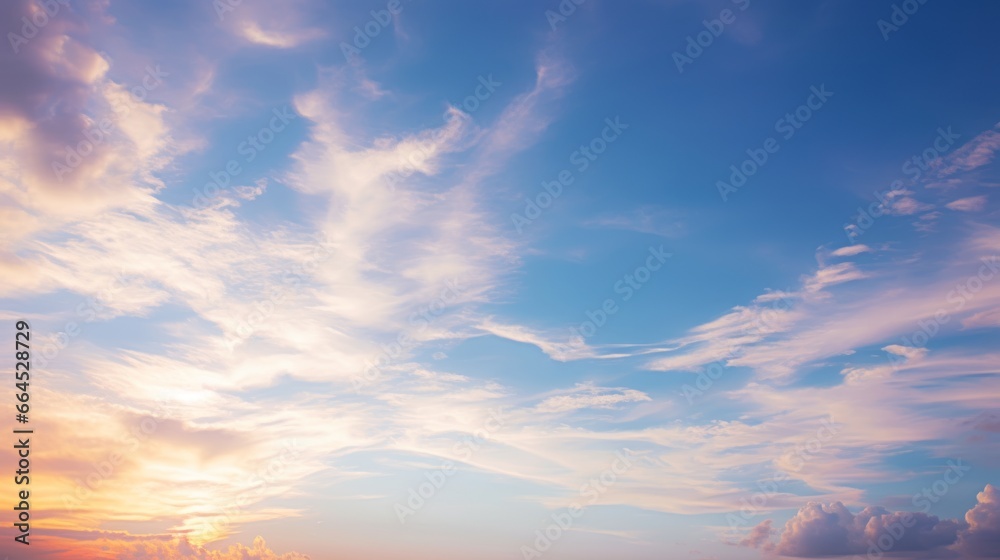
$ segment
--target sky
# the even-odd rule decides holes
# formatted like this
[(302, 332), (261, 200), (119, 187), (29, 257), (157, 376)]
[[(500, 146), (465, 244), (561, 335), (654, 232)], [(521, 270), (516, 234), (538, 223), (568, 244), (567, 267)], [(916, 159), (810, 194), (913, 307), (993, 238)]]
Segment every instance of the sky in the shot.
[[(28, 393), (28, 422), (7, 418), (9, 430), (30, 429), (30, 481), (17, 482), (19, 433), (5, 437), (1, 555), (26, 559), (313, 560), (529, 559), (1000, 558), (1000, 141), (999, 4), (990, 1), (520, 0), (510, 2), (262, 0), (7, 0), (0, 13), (0, 329), (7, 340), (30, 334), (30, 380), (4, 398)], [(2, 359), (18, 372), (15, 348)]]

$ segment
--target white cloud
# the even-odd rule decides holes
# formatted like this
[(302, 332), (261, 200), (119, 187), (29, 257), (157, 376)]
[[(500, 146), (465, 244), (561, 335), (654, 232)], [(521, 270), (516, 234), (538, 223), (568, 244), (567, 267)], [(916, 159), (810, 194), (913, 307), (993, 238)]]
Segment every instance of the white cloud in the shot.
[(952, 210), (966, 212), (979, 212), (984, 208), (987, 202), (988, 198), (986, 195), (981, 195), (954, 200), (946, 205), (946, 207)]
[(593, 386), (588, 384), (578, 386), (567, 394), (550, 397), (541, 402), (537, 407), (538, 411), (548, 413), (562, 413), (587, 408), (610, 409), (620, 404), (653, 400), (645, 393), (632, 389), (618, 388), (612, 389)]
[(871, 247), (863, 244), (859, 244), (842, 247), (837, 249), (830, 254), (833, 256), (841, 257), (854, 256), (863, 253), (874, 251)]

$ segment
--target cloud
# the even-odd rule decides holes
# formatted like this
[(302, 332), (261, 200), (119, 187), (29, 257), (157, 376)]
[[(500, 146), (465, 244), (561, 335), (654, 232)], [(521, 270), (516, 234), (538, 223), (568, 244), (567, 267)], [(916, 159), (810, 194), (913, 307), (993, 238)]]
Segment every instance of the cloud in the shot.
[(941, 216), (941, 212), (937, 211), (933, 211), (922, 215), (912, 224), (917, 231), (924, 232), (935, 232), (937, 219)]
[(911, 197), (902, 197), (891, 204), (889, 214), (896, 215), (910, 215), (929, 210), (932, 206), (921, 202)]
[(988, 198), (985, 194), (984, 195), (976, 196), (959, 199), (946, 204), (946, 207), (952, 210), (966, 212), (977, 212), (982, 210), (986, 205)]
[(600, 387), (588, 384), (578, 386), (568, 394), (547, 398), (537, 406), (537, 411), (545, 413), (559, 413), (588, 408), (611, 409), (620, 404), (634, 402), (648, 401), (652, 400), (647, 394), (633, 389), (617, 388), (612, 389)]
[[(1000, 495), (994, 486), (988, 484), (977, 496), (977, 504), (966, 513), (964, 521), (943, 519), (920, 512), (890, 512), (881, 507), (871, 506), (854, 515), (840, 502), (826, 504), (810, 502), (786, 523), (773, 550), (779, 555), (808, 558), (857, 554), (882, 555), (886, 553), (908, 553), (935, 552), (937, 557), (951, 556), (957, 553), (963, 558), (989, 558), (1000, 557)], [(772, 550), (764, 534), (766, 521), (754, 529), (747, 541)]]
[(297, 552), (279, 553), (272, 550), (261, 536), (255, 537), (250, 547), (237, 543), (223, 550), (209, 550), (192, 543), (185, 538), (179, 538), (166, 535), (133, 535), (123, 532), (101, 531), (77, 531), (57, 530), (32, 544), (40, 548), (38, 557), (47, 560), (74, 560), (84, 557), (95, 560), (142, 560), (152, 558), (159, 560), (310, 560), (309, 556)]
[(254, 186), (239, 186), (233, 187), (233, 191), (238, 198), (249, 201), (255, 200), (258, 197), (264, 193), (267, 188), (268, 179), (259, 179)]
[(969, 527), (960, 534), (958, 549), (974, 557), (993, 558), (1000, 558), (1000, 492), (992, 485), (987, 485), (984, 490), (977, 495), (977, 504), (965, 514), (965, 520)]
[(932, 206), (917, 200), (911, 196), (914, 192), (905, 188), (899, 188), (888, 191), (882, 195), (884, 202), (883, 206), (886, 214), (899, 216), (915, 214), (932, 208)]
[(487, 318), (476, 327), (486, 333), (503, 338), (536, 346), (552, 359), (559, 361), (566, 361), (578, 359), (596, 357), (596, 352), (583, 341), (582, 337), (558, 336), (559, 335), (541, 333), (524, 326), (500, 323), (491, 318)]
[(672, 238), (682, 235), (685, 228), (683, 222), (673, 213), (661, 208), (650, 206), (644, 206), (626, 214), (610, 214), (601, 216), (585, 222), (586, 226), (631, 231)]
[(763, 548), (766, 550), (771, 548), (770, 538), (775, 531), (772, 526), (772, 520), (768, 519), (753, 527), (746, 537), (739, 542), (739, 546), (754, 548)]
[[(811, 503), (800, 509), (796, 515), (786, 523), (774, 550), (780, 555), (809, 558), (855, 554), (865, 554), (872, 548), (878, 547), (880, 541), (892, 544), (886, 549), (894, 551), (925, 551), (950, 545), (956, 542), (960, 526), (957, 522), (944, 520), (921, 513), (889, 512), (883, 508), (869, 506), (855, 516), (841, 502), (831, 504)], [(902, 533), (901, 539), (894, 536)]]
[(815, 294), (823, 291), (828, 287), (843, 283), (865, 278), (867, 275), (850, 262), (844, 262), (838, 264), (822, 267), (815, 272), (811, 277), (807, 277), (803, 284), (804, 290), (808, 293)]
[(257, 21), (243, 21), (238, 27), (239, 34), (249, 42), (269, 47), (284, 48), (291, 48), (315, 39), (321, 38), (326, 34), (320, 29), (300, 29), (288, 32), (263, 29)]
[(741, 354), (745, 348), (764, 340), (770, 335), (787, 330), (795, 321), (798, 313), (791, 305), (791, 298), (773, 299), (767, 298), (767, 306), (756, 304), (747, 307), (741, 306), (735, 307), (731, 312), (715, 320), (693, 328), (690, 335), (671, 341), (675, 348), (666, 350), (667, 356), (650, 361), (647, 367), (654, 370), (673, 370), (696, 371), (702, 366), (714, 362), (722, 362), (729, 363)]
[[(994, 254), (1000, 230), (982, 225), (953, 243), (954, 249), (943, 267), (930, 279), (914, 280), (921, 263), (917, 260), (867, 264), (864, 271), (849, 261), (822, 266), (813, 273), (802, 277), (802, 287), (781, 304), (738, 306), (728, 313), (689, 330), (689, 335), (666, 342), (674, 347), (662, 350), (664, 356), (656, 358), (647, 367), (656, 370), (679, 370), (696, 371), (700, 367), (719, 360), (725, 365), (751, 367), (760, 379), (787, 381), (808, 364), (851, 353), (862, 347), (896, 343), (919, 328), (917, 324), (939, 313), (964, 319), (996, 308), (1000, 301), (1000, 281), (983, 281), (981, 290), (957, 303), (956, 285), (979, 273), (990, 274), (981, 260)], [(840, 287), (848, 282), (857, 283), (850, 290)], [(940, 327), (951, 328), (957, 321)]]
[(853, 256), (863, 253), (874, 251), (871, 247), (863, 244), (858, 244), (856, 245), (852, 245), (839, 248), (831, 253), (832, 256), (842, 257)]
[(928, 350), (925, 348), (918, 348), (909, 346), (895, 345), (884, 346), (883, 350), (892, 354), (906, 358), (908, 360), (915, 360), (923, 358), (927, 354)]
[(535, 84), (529, 91), (519, 94), (509, 101), (496, 120), (496, 125), (483, 137), (475, 158), (476, 163), (464, 178), (466, 184), (477, 184), (486, 177), (498, 172), (511, 156), (524, 150), (535, 143), (558, 115), (558, 102), (575, 78), (574, 70), (567, 62), (547, 51), (543, 51), (536, 56)]
[[(669, 344), (592, 347), (567, 329), (534, 327), (482, 315), (479, 305), (498, 302), (522, 249), (496, 229), (485, 179), (544, 135), (573, 72), (556, 59), (541, 55), (527, 91), (496, 94), (500, 117), (491, 122), (474, 120), (456, 107), (407, 121), (436, 124), (371, 133), (369, 113), (345, 100), (359, 87), (367, 101), (387, 96), (379, 84), (324, 70), (314, 88), (294, 96), (305, 137), (284, 138), (273, 147), (278, 177), (243, 182), (202, 210), (174, 204), (159, 179), (176, 154), (174, 103), (133, 102), (128, 84), (114, 82), (91, 50), (63, 38), (40, 51), (79, 59), (78, 67), (57, 69), (4, 120), (0, 141), (33, 155), (47, 108), (30, 102), (50, 95), (58, 111), (75, 105), (79, 123), (68, 117), (54, 146), (84, 130), (109, 106), (131, 102), (130, 115), (117, 121), (115, 140), (80, 167), (80, 181), (42, 187), (78, 189), (0, 209), (7, 224), (37, 227), (58, 211), (70, 212), (59, 233), (31, 236), (16, 255), (0, 253), (0, 267), (14, 273), (5, 294), (44, 299), (50, 312), (37, 318), (54, 332), (73, 319), (86, 331), (46, 370), (58, 392), (33, 394), (51, 413), (41, 426), (53, 444), (38, 452), (49, 464), (49, 491), (39, 504), (53, 526), (93, 527), (94, 519), (167, 528), (171, 536), (65, 535), (77, 541), (103, 541), (126, 556), (219, 560), (281, 557), (261, 543), (213, 553), (198, 546), (248, 528), (247, 524), (305, 513), (272, 504), (320, 484), (334, 500), (373, 495), (369, 488), (340, 489), (344, 480), (393, 474), (366, 456), (457, 460), (467, 468), (545, 487), (540, 504), (578, 493), (579, 482), (607, 469), (619, 449), (635, 464), (603, 502), (674, 513), (727, 512), (744, 494), (743, 465), (766, 469), (781, 464), (808, 433), (809, 415), (826, 408), (855, 412), (839, 441), (824, 446), (822, 460), (797, 475), (803, 499), (856, 500), (861, 491), (843, 485), (885, 479), (871, 452), (922, 438), (948, 439), (950, 426), (907, 409), (971, 408), (990, 398), (993, 355), (906, 362), (907, 381), (932, 385), (958, 373), (977, 380), (920, 396), (892, 378), (876, 389), (842, 386), (783, 391), (755, 384), (736, 394), (745, 418), (714, 421), (690, 417), (640, 425), (633, 419), (667, 410), (678, 401), (627, 388), (586, 385), (526, 399), (493, 381), (446, 371), (418, 362), (428, 354), (444, 360), (447, 345), (487, 334), (536, 346), (553, 360), (606, 359), (672, 351), (658, 367), (695, 369), (717, 358), (768, 373), (792, 357), (785, 372), (886, 336), (922, 317), (950, 276), (900, 299), (888, 291), (873, 296), (864, 289), (888, 272), (841, 263), (806, 274), (798, 291), (770, 291), (705, 322)], [(122, 447), (121, 436), (134, 430), (161, 399), (171, 412), (114, 470), (115, 482), (92, 491), (77, 511), (64, 510), (54, 496), (75, 495), (80, 481)], [(289, 49), (309, 37), (299, 20), (270, 19), (246, 0), (230, 31), (253, 44)], [(455, 439), (477, 434), (489, 407), (502, 404), (512, 409), (504, 427), (473, 457), (455, 457)], [(301, 439), (302, 454), (260, 490), (250, 477), (272, 460), (287, 433)], [(594, 408), (624, 429), (566, 425), (562, 414)], [(370, 387), (351, 395), (350, 382), (372, 360), (384, 374)], [(263, 202), (287, 196), (288, 223), (257, 211)], [(28, 180), (4, 176), (3, 195), (20, 196), (37, 187)], [(661, 213), (639, 211), (639, 228), (662, 235)], [(988, 287), (969, 304), (970, 313), (997, 303)], [(783, 509), (801, 498), (781, 493), (768, 506)], [(103, 210), (76, 213), (74, 196)], [(119, 488), (142, 488), (148, 497), (139, 503)], [(77, 303), (94, 312), (93, 321), (74, 316)], [(222, 98), (230, 77), (223, 67), (216, 89)], [(751, 540), (762, 547), (767, 534), (761, 529)], [(450, 352), (459, 368), (468, 352)], [(120, 331), (136, 343), (121, 349)], [(17, 168), (12, 155), (0, 173)], [(612, 216), (605, 227), (626, 227)], [(220, 529), (204, 529), (222, 516)]]
[(894, 356), (898, 356), (904, 359), (890, 359), (890, 363), (883, 364), (870, 367), (845, 367), (840, 373), (845, 376), (845, 382), (850, 384), (866, 382), (885, 378), (898, 370), (902, 364), (912, 364), (924, 358), (929, 351), (925, 348), (919, 348), (894, 344), (883, 347), (882, 350)]
[(962, 327), (966, 329), (979, 328), (996, 327), (1000, 326), (1000, 309), (981, 311), (962, 320)]
[[(730, 365), (738, 363), (744, 350), (776, 334), (787, 332), (799, 321), (804, 318), (804, 305), (820, 303), (828, 298), (827, 289), (833, 286), (866, 278), (867, 274), (850, 262), (844, 262), (833, 265), (822, 266), (810, 275), (801, 277), (802, 290), (798, 292), (770, 291), (755, 298), (752, 305), (735, 307), (731, 312), (719, 318), (691, 329), (691, 335), (670, 341), (678, 347), (667, 351), (669, 355), (652, 361), (648, 367), (655, 370), (681, 369), (690, 371), (708, 363), (721, 361)], [(774, 363), (775, 368), (784, 370), (785, 366)], [(798, 300), (800, 305), (792, 306)]]
[[(5, 223), (0, 228), (5, 238), (16, 239), (39, 229), (53, 229), (68, 219), (85, 216), (109, 206), (127, 203), (163, 186), (148, 173), (165, 163), (155, 156), (163, 150), (166, 131), (161, 122), (162, 108), (135, 97), (125, 86), (107, 79), (108, 61), (84, 42), (91, 29), (76, 13), (56, 2), (62, 9), (15, 53), (9, 48), (0, 49), (0, 72), (6, 77), (0, 85), (0, 195), (7, 199), (8, 211), (18, 219), (16, 230)], [(43, 8), (32, 0), (13, 0), (0, 6), (0, 20), (14, 22)], [(145, 77), (136, 76), (139, 85)], [(147, 80), (146, 86), (158, 86)]]
[[(86, 333), (49, 361), (49, 374), (74, 390), (33, 396), (61, 411), (45, 426), (55, 442), (86, 426), (87, 442), (51, 474), (52, 496), (86, 494), (85, 507), (41, 502), (55, 524), (93, 528), (93, 520), (155, 522), (199, 544), (225, 538), (251, 522), (300, 515), (297, 510), (266, 505), (272, 499), (295, 492), (305, 477), (320, 474), (332, 482), (372, 475), (367, 471), (337, 467), (331, 457), (359, 450), (456, 457), (447, 438), (481, 429), (483, 410), (508, 394), (499, 384), (432, 370), (412, 361), (412, 354), (437, 341), (457, 341), (482, 334), (490, 323), (477, 314), (473, 305), (489, 301), (517, 262), (513, 244), (497, 233), (484, 205), (482, 181), (539, 138), (549, 122), (548, 107), (569, 80), (562, 68), (542, 56), (534, 86), (510, 100), (495, 123), (480, 128), (461, 110), (449, 107), (437, 127), (371, 135), (342, 98), (352, 85), (334, 72), (325, 73), (317, 86), (294, 99), (309, 132), (302, 144), (290, 143), (292, 165), (277, 181), (311, 200), (308, 216), (264, 226), (245, 216), (243, 206), (265, 194), (266, 179), (236, 186), (200, 209), (161, 200), (156, 176), (171, 153), (169, 107), (138, 102), (118, 125), (124, 144), (112, 155), (134, 163), (120, 171), (95, 168), (94, 175), (131, 194), (127, 202), (71, 216), (58, 233), (30, 236), (17, 256), (0, 253), (0, 266), (21, 275), (4, 290), (27, 298), (65, 293), (69, 305), (37, 319), (58, 329), (72, 320)], [(116, 487), (146, 488), (151, 496), (139, 505), (109, 485), (83, 490), (75, 483), (122, 446), (118, 436), (131, 430), (159, 402), (168, 403), (170, 413), (136, 451), (130, 450), (114, 471)], [(153, 333), (139, 333), (141, 351), (102, 347), (98, 329), (117, 328), (123, 318), (149, 317), (162, 311), (170, 319), (151, 321)], [(264, 487), (252, 486), (252, 470), (268, 464), (290, 432), (301, 442), (302, 454)], [(374, 361), (383, 375), (357, 397), (337, 395)], [(123, 85), (97, 78), (84, 84), (112, 102), (129, 93)], [(483, 454), (474, 467), (521, 477), (515, 464)], [(545, 343), (519, 327), (497, 326), (496, 332)], [(244, 391), (271, 386), (281, 398), (280, 407), (259, 394)], [(301, 381), (331, 384), (335, 390), (298, 392)], [(170, 557), (173, 545), (149, 543), (152, 557)], [(624, 391), (607, 396), (616, 402), (636, 402), (646, 397)], [(524, 455), (539, 457), (547, 452), (528, 445)], [(99, 405), (94, 390), (117, 406)], [(4, 141), (19, 141), (24, 135), (11, 133)], [(543, 466), (529, 476), (549, 474)], [(572, 354), (586, 345), (569, 345)], [(77, 449), (65, 441), (58, 449)]]
[(1000, 147), (1000, 122), (993, 129), (985, 131), (957, 149), (945, 158), (945, 166), (940, 169), (937, 174), (940, 177), (946, 177), (956, 173), (970, 171), (982, 167), (991, 163)]
[(324, 37), (328, 34), (321, 28), (306, 26), (304, 13), (310, 3), (308, 0), (291, 0), (283, 3), (279, 6), (257, 0), (242, 0), (238, 4), (234, 3), (227, 6), (222, 2), (222, 9), (217, 5), (218, 15), (223, 25), (229, 28), (233, 33), (251, 44), (280, 49), (290, 49)]
[(978, 415), (972, 420), (964, 422), (963, 425), (972, 426), (974, 430), (989, 432), (1000, 433), (1000, 414), (993, 412), (985, 412)]

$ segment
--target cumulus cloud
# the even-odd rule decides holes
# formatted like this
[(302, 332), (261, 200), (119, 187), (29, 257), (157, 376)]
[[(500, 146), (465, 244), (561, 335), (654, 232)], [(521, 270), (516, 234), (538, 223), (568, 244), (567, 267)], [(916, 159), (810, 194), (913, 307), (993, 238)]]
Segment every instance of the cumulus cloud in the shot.
[(779, 555), (807, 558), (857, 554), (868, 554), (879, 556), (889, 553), (906, 552), (914, 553), (935, 552), (939, 555), (958, 555), (963, 558), (989, 558), (1000, 557), (1000, 495), (992, 485), (987, 485), (984, 491), (977, 494), (977, 504), (965, 514), (965, 521), (944, 519), (921, 512), (890, 512), (882, 507), (870, 506), (854, 515), (840, 501), (828, 504), (810, 502), (786, 523), (777, 543), (772, 546), (766, 537), (769, 526), (764, 524), (758, 525), (744, 542), (749, 546), (774, 550)]
[(84, 557), (96, 560), (138, 560), (154, 558), (158, 560), (310, 560), (309, 556), (297, 552), (277, 553), (268, 546), (263, 537), (257, 535), (250, 546), (237, 543), (223, 550), (209, 550), (193, 543), (183, 537), (179, 538), (166, 535), (132, 535), (122, 532), (96, 531), (54, 531), (52, 536), (35, 543), (41, 547), (40, 558), (55, 560), (73, 560)]
[(984, 490), (977, 495), (977, 504), (965, 514), (965, 518), (968, 528), (960, 534), (958, 548), (965, 553), (973, 557), (996, 558), (1000, 557), (1000, 492), (992, 485), (987, 485)]
[[(109, 61), (84, 42), (92, 24), (61, 4), (53, 1), (62, 9), (15, 53), (10, 49), (0, 49), (0, 72), (6, 77), (0, 84), (0, 195), (10, 207), (7, 212), (19, 222), (14, 229), (5, 221), (0, 227), (7, 238), (15, 238), (40, 228), (49, 228), (111, 206), (142, 200), (163, 185), (150, 173), (166, 165), (168, 131), (163, 119), (165, 108), (146, 99), (168, 76), (154, 65), (133, 84), (120, 84), (108, 79)], [(43, 10), (38, 3), (27, 0), (13, 0), (0, 6), (1, 21), (15, 21)]]
[(746, 538), (742, 539), (739, 543), (740, 546), (754, 548), (762, 548), (768, 551), (772, 546), (770, 539), (772, 534), (775, 532), (772, 526), (772, 520), (768, 519), (757, 525), (751, 529)]
[(867, 553), (869, 548), (881, 547), (882, 551), (921, 551), (950, 545), (957, 541), (960, 526), (957, 522), (940, 519), (923, 513), (889, 512), (883, 508), (869, 506), (855, 516), (841, 502), (831, 504), (811, 503), (802, 508), (785, 526), (774, 551), (781, 555), (812, 558), (817, 557)]

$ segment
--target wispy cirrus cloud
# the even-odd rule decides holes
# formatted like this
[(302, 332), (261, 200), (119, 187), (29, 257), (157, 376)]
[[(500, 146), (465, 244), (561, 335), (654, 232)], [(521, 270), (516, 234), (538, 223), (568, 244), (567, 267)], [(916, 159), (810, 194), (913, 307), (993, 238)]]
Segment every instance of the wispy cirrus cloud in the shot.
[(966, 212), (977, 212), (982, 210), (986, 205), (988, 198), (985, 194), (978, 196), (968, 197), (955, 200), (946, 204), (947, 208), (952, 210)]
[[(729, 314), (694, 328), (688, 337), (677, 340), (681, 347), (650, 363), (648, 367), (658, 370), (692, 369), (723, 359), (727, 365), (751, 367), (763, 378), (788, 379), (808, 364), (854, 351), (858, 348), (888, 342), (913, 332), (920, 321), (941, 311), (965, 317), (990, 310), (999, 302), (1000, 284), (983, 282), (983, 288), (973, 296), (962, 297), (960, 306), (956, 308), (958, 299), (951, 300), (956, 284), (974, 276), (985, 266), (985, 274), (990, 274), (990, 268), (979, 259), (992, 257), (989, 245), (998, 238), (994, 228), (981, 228), (961, 242), (955, 256), (951, 274), (942, 273), (931, 282), (909, 282), (906, 269), (919, 266), (919, 262), (895, 263), (867, 271), (848, 261), (819, 268), (814, 274), (802, 278), (802, 290), (795, 294), (794, 304), (785, 309), (769, 309), (759, 303), (746, 307), (739, 307)], [(855, 286), (848, 297), (839, 294), (838, 286), (848, 282)], [(763, 314), (770, 315), (770, 320), (763, 320)], [(859, 290), (863, 283), (867, 289)]]
[(592, 227), (631, 231), (671, 238), (682, 236), (685, 230), (685, 225), (678, 215), (661, 208), (647, 206), (636, 209), (630, 213), (616, 214), (606, 214), (587, 221), (585, 225)]
[(974, 170), (990, 164), (993, 160), (997, 151), (1000, 150), (1000, 122), (991, 129), (981, 133), (957, 149), (951, 154), (945, 157), (944, 165), (937, 170), (937, 176), (944, 178), (955, 174)]
[(831, 253), (832, 256), (843, 257), (854, 256), (859, 254), (873, 251), (872, 248), (864, 244), (856, 244), (838, 248)]
[(633, 389), (621, 388), (612, 389), (599, 387), (589, 384), (579, 385), (567, 394), (549, 397), (538, 404), (537, 411), (545, 413), (561, 413), (590, 408), (603, 409), (612, 409), (621, 404), (648, 401), (652, 400), (647, 394)]
[(307, 21), (307, 13), (315, 10), (318, 6), (310, 0), (295, 0), (278, 6), (256, 0), (243, 0), (238, 3), (234, 2), (218, 2), (213, 4), (220, 25), (250, 44), (260, 46), (279, 49), (289, 49), (324, 38), (327, 34), (322, 28), (310, 26)]
[[(449, 157), (468, 152), (495, 163), (528, 146), (546, 126), (537, 105), (566, 83), (556, 67), (541, 67), (533, 90), (514, 99), (495, 127), (478, 128), (459, 109), (449, 108), (441, 126), (391, 137), (361, 138), (337, 103), (346, 86), (332, 74), (317, 89), (299, 95), (294, 106), (311, 127), (305, 141), (293, 147), (285, 184), (322, 202), (306, 223), (286, 223), (261, 231), (247, 227), (243, 211), (265, 193), (262, 187), (223, 192), (204, 208), (170, 204), (155, 197), (160, 186), (129, 180), (119, 186), (132, 197), (99, 215), (76, 215), (60, 234), (37, 237), (26, 243), (16, 262), (31, 270), (33, 280), (18, 287), (39, 295), (62, 291), (103, 299), (100, 321), (148, 316), (170, 306), (179, 319), (161, 325), (167, 341), (160, 351), (109, 352), (86, 344), (64, 353), (52, 365), (53, 375), (71, 378), (70, 370), (82, 372), (82, 381), (109, 393), (123, 408), (104, 418), (103, 429), (93, 431), (89, 451), (55, 479), (71, 495), (86, 464), (100, 462), (115, 446), (115, 438), (161, 402), (168, 402), (172, 415), (160, 421), (143, 454), (130, 453), (115, 474), (118, 483), (155, 489), (156, 499), (145, 502), (142, 513), (101, 489), (89, 489), (87, 511), (56, 509), (55, 520), (65, 526), (87, 527), (90, 519), (139, 519), (168, 525), (173, 536), (186, 535), (199, 544), (225, 538), (246, 523), (297, 515), (295, 509), (264, 507), (261, 500), (290, 493), (303, 478), (321, 471), (321, 456), (364, 447), (420, 453), (434, 449), (429, 440), (460, 428), (455, 415), (467, 416), (465, 431), (476, 432), (480, 406), (506, 395), (499, 385), (477, 383), (465, 376), (431, 372), (407, 360), (410, 351), (430, 341), (466, 339), (481, 321), (461, 306), (487, 301), (512, 263), (511, 247), (482, 217), (477, 183), (486, 165), (473, 176), (448, 176)], [(316, 431), (316, 414), (330, 409), (329, 401), (305, 399), (300, 405), (310, 414), (260, 413), (260, 407), (237, 393), (280, 383), (283, 376), (347, 386), (381, 350), (378, 341), (392, 342), (405, 332), (412, 347), (394, 353), (378, 396), (364, 404), (337, 406), (339, 419)], [(162, 162), (175, 144), (170, 138), (171, 114), (164, 106), (140, 104), (132, 115), (145, 121), (122, 127), (140, 161)], [(265, 492), (245, 501), (237, 464), (266, 464), (281, 433), (298, 433), (305, 450)], [(70, 433), (89, 405), (55, 392), (67, 415), (51, 419), (51, 433)], [(417, 410), (442, 412), (441, 423), (428, 425), (426, 415), (398, 414), (414, 406), (413, 394), (447, 396), (443, 410), (438, 399)], [(189, 545), (157, 538), (159, 554), (173, 554)], [(116, 274), (126, 279), (111, 297), (102, 297)], [(347, 421), (373, 429), (341, 431), (333, 425)], [(240, 502), (239, 511), (218, 522), (228, 504)], [(186, 467), (191, 454), (205, 462), (197, 472)], [(168, 505), (180, 501), (191, 505), (183, 514)], [(390, 183), (387, 176), (403, 171), (407, 179)], [(421, 178), (440, 177), (438, 184), (427, 188)], [(108, 180), (108, 169), (98, 169), (94, 178)], [(205, 418), (227, 410), (207, 428)], [(122, 94), (115, 84), (105, 85), (112, 96)], [(407, 445), (397, 436), (404, 431), (413, 434)], [(183, 341), (197, 331), (198, 345)], [(239, 441), (239, 454), (225, 451)]]

